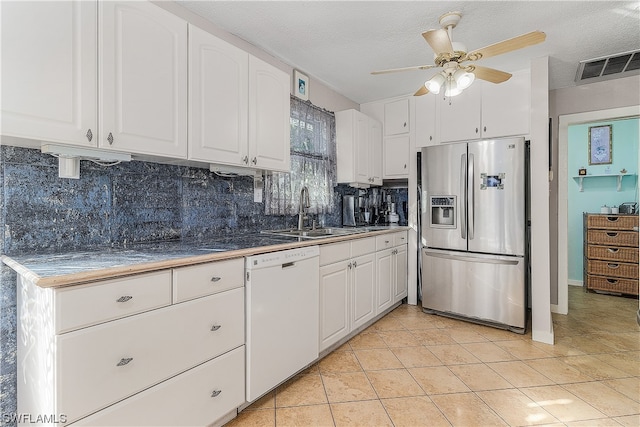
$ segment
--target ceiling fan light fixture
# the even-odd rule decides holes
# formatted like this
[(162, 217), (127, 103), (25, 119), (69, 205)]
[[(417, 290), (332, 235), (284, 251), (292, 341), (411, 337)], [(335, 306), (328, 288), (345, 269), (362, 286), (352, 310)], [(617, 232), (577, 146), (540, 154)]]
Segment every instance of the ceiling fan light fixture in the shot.
[(440, 92), (441, 88), (445, 82), (445, 78), (443, 74), (441, 73), (437, 73), (439, 74), (434, 75), (431, 79), (425, 82), (425, 87), (432, 93), (437, 94)]
[(457, 83), (456, 82), (453, 78), (448, 78), (446, 82), (445, 88), (445, 92), (444, 96), (447, 97), (453, 97), (458, 95), (462, 93), (462, 89), (458, 87)]
[(453, 76), (455, 80), (458, 89), (463, 90), (467, 88), (472, 84), (475, 79), (475, 75), (466, 71), (462, 69), (460, 69), (455, 72)]

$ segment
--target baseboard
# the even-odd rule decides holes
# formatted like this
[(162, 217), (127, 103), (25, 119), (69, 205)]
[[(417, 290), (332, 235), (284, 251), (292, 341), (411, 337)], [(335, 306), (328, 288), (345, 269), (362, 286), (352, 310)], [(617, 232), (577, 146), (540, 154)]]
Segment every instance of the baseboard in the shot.
[(583, 281), (581, 280), (573, 280), (569, 279), (568, 281), (568, 285), (571, 286), (578, 286), (582, 287), (583, 285)]

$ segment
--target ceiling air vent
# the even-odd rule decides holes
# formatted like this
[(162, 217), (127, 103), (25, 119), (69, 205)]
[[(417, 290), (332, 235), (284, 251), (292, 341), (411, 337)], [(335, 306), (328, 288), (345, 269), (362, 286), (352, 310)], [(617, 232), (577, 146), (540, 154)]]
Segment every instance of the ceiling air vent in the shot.
[(640, 74), (640, 50), (637, 50), (613, 55), (580, 61), (575, 80), (577, 84), (589, 83)]

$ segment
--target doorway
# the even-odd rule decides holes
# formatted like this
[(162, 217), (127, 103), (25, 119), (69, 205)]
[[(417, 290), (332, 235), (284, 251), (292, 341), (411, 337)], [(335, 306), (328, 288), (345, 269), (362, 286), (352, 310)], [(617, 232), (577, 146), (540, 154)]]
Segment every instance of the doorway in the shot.
[[(558, 155), (558, 281), (558, 305), (551, 305), (552, 312), (563, 314), (568, 314), (568, 297), (569, 275), (568, 268), (569, 264), (568, 237), (569, 224), (568, 219), (568, 187), (569, 183), (568, 154), (569, 126), (573, 125), (635, 117), (640, 117), (640, 106), (625, 107), (559, 116)], [(640, 157), (637, 162), (640, 163)]]

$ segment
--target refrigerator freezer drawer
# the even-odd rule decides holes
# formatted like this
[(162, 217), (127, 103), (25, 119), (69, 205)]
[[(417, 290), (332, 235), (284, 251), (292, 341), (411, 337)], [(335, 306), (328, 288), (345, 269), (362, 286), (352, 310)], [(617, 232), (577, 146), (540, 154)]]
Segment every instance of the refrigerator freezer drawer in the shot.
[(423, 288), (422, 303), (424, 308), (487, 322), (497, 323), (514, 328), (524, 329), (526, 318), (525, 283), (525, 262), (523, 257), (496, 256), (427, 249), (423, 249), (422, 262), (422, 284)]

